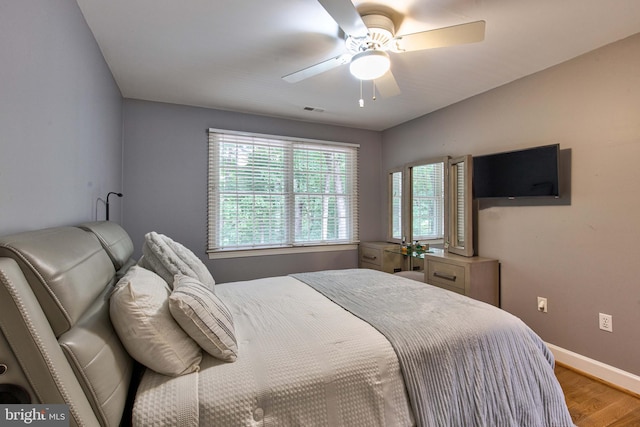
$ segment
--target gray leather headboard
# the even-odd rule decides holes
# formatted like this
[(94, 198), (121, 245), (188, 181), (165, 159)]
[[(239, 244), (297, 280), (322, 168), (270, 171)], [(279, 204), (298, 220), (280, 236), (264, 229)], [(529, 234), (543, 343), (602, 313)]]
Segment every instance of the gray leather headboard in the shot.
[(5, 360), (15, 360), (19, 364), (6, 370), (15, 376), (0, 376), (0, 385), (7, 379), (16, 382), (28, 391), (34, 403), (69, 403), (72, 424), (114, 426), (119, 425), (125, 406), (133, 368), (133, 361), (120, 342), (110, 322), (108, 300), (112, 288), (116, 280), (116, 270), (121, 270), (131, 264), (133, 245), (127, 233), (116, 223), (84, 223), (81, 227), (60, 227), (22, 233), (0, 238), (0, 309), (2, 313), (0, 324), (0, 364)]
[(132, 240), (123, 228), (114, 222), (105, 221), (81, 223), (78, 227), (91, 232), (96, 235), (105, 251), (106, 251), (113, 263), (116, 271), (125, 270), (137, 262), (131, 258), (134, 249)]

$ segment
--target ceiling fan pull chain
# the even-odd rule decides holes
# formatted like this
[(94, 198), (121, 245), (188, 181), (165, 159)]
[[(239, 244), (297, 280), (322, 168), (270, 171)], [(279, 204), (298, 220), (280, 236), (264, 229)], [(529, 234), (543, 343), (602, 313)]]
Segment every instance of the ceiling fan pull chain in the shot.
[(364, 106), (363, 93), (362, 84), (362, 80), (360, 80), (360, 95), (359, 104), (360, 108), (363, 108)]
[(376, 87), (375, 80), (372, 80), (373, 90), (373, 94), (372, 98), (374, 102), (376, 99)]

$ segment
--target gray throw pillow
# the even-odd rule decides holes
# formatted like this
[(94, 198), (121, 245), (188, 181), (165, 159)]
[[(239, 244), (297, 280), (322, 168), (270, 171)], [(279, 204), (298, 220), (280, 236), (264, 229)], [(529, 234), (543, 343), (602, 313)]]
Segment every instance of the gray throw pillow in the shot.
[(221, 300), (209, 289), (197, 280), (183, 275), (175, 275), (174, 288), (169, 299), (169, 305), (171, 313), (177, 322), (206, 352), (219, 359), (229, 362), (236, 361), (238, 350), (232, 315), (229, 310)]

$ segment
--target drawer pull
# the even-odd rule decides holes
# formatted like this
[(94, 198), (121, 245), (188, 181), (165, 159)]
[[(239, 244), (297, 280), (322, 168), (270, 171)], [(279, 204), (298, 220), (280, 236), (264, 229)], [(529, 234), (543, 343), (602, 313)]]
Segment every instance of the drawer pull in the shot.
[(440, 273), (442, 272), (435, 271), (433, 274), (433, 276), (447, 280), (454, 281), (456, 280), (456, 275), (449, 274), (445, 273)]
[(364, 255), (362, 256), (364, 259), (371, 260), (375, 260), (378, 258), (375, 256)]

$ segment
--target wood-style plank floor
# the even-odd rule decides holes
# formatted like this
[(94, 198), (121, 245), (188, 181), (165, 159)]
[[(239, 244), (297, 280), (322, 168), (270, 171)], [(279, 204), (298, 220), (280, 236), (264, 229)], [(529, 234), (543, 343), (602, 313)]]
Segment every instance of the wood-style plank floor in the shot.
[(564, 392), (568, 408), (574, 423), (579, 427), (623, 427), (640, 426), (640, 398), (631, 395), (595, 380), (582, 375), (570, 369), (556, 364), (555, 373)]

